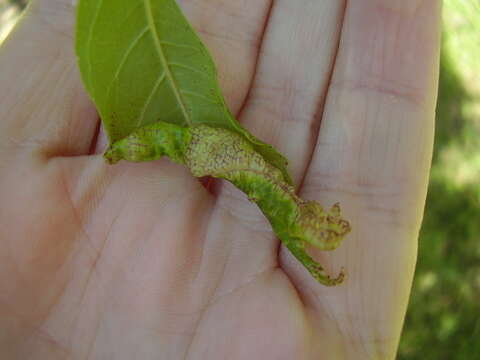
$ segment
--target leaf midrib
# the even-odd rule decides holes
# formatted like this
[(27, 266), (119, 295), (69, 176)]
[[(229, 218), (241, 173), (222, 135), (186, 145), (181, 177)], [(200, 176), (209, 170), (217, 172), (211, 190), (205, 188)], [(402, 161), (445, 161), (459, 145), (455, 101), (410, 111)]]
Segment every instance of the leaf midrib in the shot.
[(151, 4), (151, 0), (143, 0), (145, 8), (147, 20), (148, 25), (151, 31), (156, 50), (158, 54), (164, 69), (165, 75), (171, 87), (175, 97), (185, 119), (186, 123), (190, 126), (192, 125), (192, 122), (188, 115), (188, 114), (177, 86), (174, 78), (171, 72), (164, 52), (161, 43), (159, 39), (159, 35), (155, 26), (152, 10)]

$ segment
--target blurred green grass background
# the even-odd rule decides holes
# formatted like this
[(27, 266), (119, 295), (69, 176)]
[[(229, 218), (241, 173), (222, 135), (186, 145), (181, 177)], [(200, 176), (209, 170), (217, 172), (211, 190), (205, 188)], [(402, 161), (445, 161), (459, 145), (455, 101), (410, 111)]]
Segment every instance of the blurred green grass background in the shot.
[[(480, 138), (480, 0), (445, 0), (443, 12), (443, 32), (439, 96), (437, 107), (436, 138), (431, 176), (424, 221), (419, 240), (418, 264), (398, 356), (399, 360), (465, 360), (480, 360)], [(16, 16), (28, 0), (0, 0), (0, 43), (15, 22)]]

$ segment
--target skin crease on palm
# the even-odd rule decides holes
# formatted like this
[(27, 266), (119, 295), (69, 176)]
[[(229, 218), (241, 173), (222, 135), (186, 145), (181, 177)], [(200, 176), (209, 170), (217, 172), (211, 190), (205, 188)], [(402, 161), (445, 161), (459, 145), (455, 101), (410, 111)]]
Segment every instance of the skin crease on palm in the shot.
[(252, 133), (275, 146), (290, 159), (290, 167), (302, 196), (319, 201), (327, 207), (338, 201), (353, 230), (337, 251), (314, 254), (332, 275), (345, 266), (348, 278), (343, 285), (331, 289), (318, 284), (292, 256), (280, 246), (258, 209), (232, 187), (220, 181), (211, 195), (184, 167), (163, 160), (150, 163), (107, 165), (100, 154), (105, 146), (102, 135), (96, 136), (99, 120), (82, 87), (73, 50), (74, 8), (69, 0), (35, 0), (0, 51), (0, 298), (0, 351), (4, 359), (328, 359), (394, 359), (398, 343), (416, 262), (417, 239), (424, 206), (432, 148), (434, 109), (437, 88), (441, 5), (439, 0), (181, 0), (181, 5), (218, 63), (221, 85), (231, 109)]

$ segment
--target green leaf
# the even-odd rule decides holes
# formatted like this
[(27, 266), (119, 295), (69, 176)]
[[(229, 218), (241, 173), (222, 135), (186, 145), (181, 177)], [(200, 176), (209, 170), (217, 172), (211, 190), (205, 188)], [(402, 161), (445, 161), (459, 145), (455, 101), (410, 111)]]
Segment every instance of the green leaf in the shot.
[(281, 170), (286, 182), (292, 183), (286, 167), (288, 161), (271, 146), (257, 139), (242, 127), (230, 113), (220, 92), (214, 63), (207, 50), (182, 13), (175, 0), (81, 0), (78, 5), (76, 49), (81, 73), (86, 88), (96, 105), (111, 143), (124, 138), (143, 126), (161, 121), (188, 127), (201, 124), (230, 130), (242, 136), (272, 165)]

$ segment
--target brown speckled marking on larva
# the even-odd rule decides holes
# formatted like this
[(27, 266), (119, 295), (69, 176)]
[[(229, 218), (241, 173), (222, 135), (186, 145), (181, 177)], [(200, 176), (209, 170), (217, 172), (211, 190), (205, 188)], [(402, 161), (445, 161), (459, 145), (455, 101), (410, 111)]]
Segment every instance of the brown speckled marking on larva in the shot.
[[(198, 126), (191, 129), (192, 139), (186, 153), (187, 163), (193, 174), (198, 177), (209, 175), (229, 179), (232, 173), (240, 171), (254, 173), (263, 177), (291, 198), (299, 207), (298, 223), (304, 229), (306, 234), (319, 242), (324, 242), (328, 248), (333, 248), (349, 230), (348, 224), (341, 219), (339, 203), (333, 205), (329, 212), (325, 213), (322, 207), (316, 201), (304, 201), (295, 194), (294, 188), (286, 183), (280, 171), (268, 163), (241, 136), (224, 129), (205, 126)], [(342, 232), (336, 231), (337, 226)]]
[[(191, 139), (185, 155), (186, 163), (195, 177), (210, 176), (217, 177), (232, 181), (242, 173), (260, 176), (283, 195), (291, 198), (297, 205), (303, 202), (295, 193), (295, 189), (286, 182), (281, 171), (265, 161), (263, 157), (255, 151), (253, 147), (241, 136), (228, 130), (199, 125), (190, 129)], [(251, 200), (257, 202), (257, 198)]]
[(338, 285), (344, 281), (345, 277), (345, 273), (343, 267), (339, 274), (336, 278), (333, 278), (327, 274), (325, 270), (320, 266), (318, 265), (314, 265), (312, 270), (313, 270), (317, 278), (326, 278), (329, 283), (330, 281), (329, 285), (334, 286)]
[(261, 155), (258, 154), (241, 136), (224, 129), (218, 128), (213, 128), (201, 125), (191, 129), (192, 138), (186, 154), (187, 163), (193, 174), (198, 177), (209, 175), (219, 177), (228, 177), (228, 174), (237, 171), (252, 172), (263, 176), (270, 180), (286, 192), (294, 194), (293, 187), (289, 187), (284, 181), (283, 176), (280, 171), (266, 162)]
[(314, 245), (319, 246), (324, 246), (325, 250), (333, 249), (337, 247), (339, 243), (350, 230), (349, 223), (340, 218), (340, 208), (338, 204), (334, 204), (328, 213), (325, 213), (322, 207), (316, 202), (310, 201), (300, 205), (299, 216), (297, 220), (298, 223), (305, 232), (307, 238), (312, 240)]
[[(343, 271), (337, 278), (330, 278), (321, 266), (305, 252), (305, 244), (309, 243), (322, 250), (332, 250), (338, 246), (344, 235), (350, 231), (349, 223), (340, 218), (340, 206), (336, 203), (327, 213), (316, 201), (304, 201), (295, 194), (294, 188), (285, 181), (281, 171), (264, 160), (262, 156), (255, 151), (251, 144), (240, 135), (224, 129), (200, 125), (190, 128), (191, 137), (185, 153), (185, 161), (195, 177), (210, 176), (222, 178), (235, 183), (243, 173), (254, 174), (261, 178), (259, 182), (267, 183), (275, 195), (292, 199), (290, 217), (288, 223), (284, 224), (289, 234), (282, 239), (293, 254), (297, 257), (319, 282), (332, 286), (337, 285), (343, 281), (344, 277)], [(272, 217), (275, 212), (275, 208), (267, 210)], [(259, 201), (263, 200), (251, 196), (251, 201)]]

